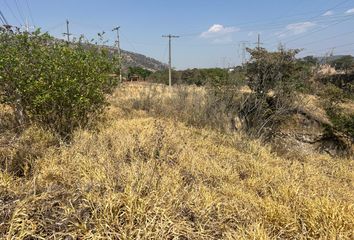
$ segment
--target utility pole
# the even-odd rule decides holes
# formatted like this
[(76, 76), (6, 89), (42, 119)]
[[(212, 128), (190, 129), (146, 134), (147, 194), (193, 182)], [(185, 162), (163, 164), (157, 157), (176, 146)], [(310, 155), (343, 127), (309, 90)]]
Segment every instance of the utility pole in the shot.
[(26, 32), (29, 32), (29, 26), (27, 18), (26, 17), (25, 28)]
[(249, 45), (249, 41), (240, 41), (239, 46), (240, 47), (242, 51), (241, 56), (241, 60), (243, 66), (246, 62), (246, 46)]
[(30, 33), (30, 29), (34, 29), (35, 27), (34, 26), (30, 26), (30, 25), (27, 18), (26, 17), (25, 26), (23, 26), (24, 31), (28, 33)]
[(260, 35), (258, 32), (257, 38), (257, 42), (255, 43), (257, 46), (257, 50), (260, 50), (260, 46), (263, 44), (260, 39)]
[(169, 38), (169, 85), (171, 88), (172, 84), (172, 63), (171, 58), (172, 60), (171, 53), (171, 39), (174, 38), (179, 38), (179, 36), (175, 36), (170, 34), (168, 35), (164, 35), (161, 37), (168, 38)]
[(116, 31), (117, 35), (116, 45), (118, 53), (119, 65), (119, 80), (121, 84), (122, 81), (122, 75), (121, 71), (122, 61), (121, 53), (120, 44), (120, 39), (119, 32), (120, 26), (115, 27), (117, 28), (112, 29), (112, 31)]
[(73, 34), (70, 34), (69, 29), (69, 20), (66, 20), (66, 24), (67, 32), (62, 34), (67, 36), (67, 41), (70, 42), (70, 35), (71, 35)]
[(278, 45), (278, 50), (286, 49), (286, 45), (284, 44), (280, 41)]

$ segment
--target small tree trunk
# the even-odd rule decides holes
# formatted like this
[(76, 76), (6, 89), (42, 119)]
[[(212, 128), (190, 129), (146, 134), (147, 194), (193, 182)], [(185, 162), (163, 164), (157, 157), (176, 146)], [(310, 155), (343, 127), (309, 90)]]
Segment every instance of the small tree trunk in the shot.
[(26, 122), (26, 117), (24, 111), (23, 105), (22, 104), (21, 97), (17, 94), (16, 93), (16, 98), (15, 103), (12, 107), (14, 112), (16, 124), (17, 124), (17, 129), (21, 129), (24, 125)]

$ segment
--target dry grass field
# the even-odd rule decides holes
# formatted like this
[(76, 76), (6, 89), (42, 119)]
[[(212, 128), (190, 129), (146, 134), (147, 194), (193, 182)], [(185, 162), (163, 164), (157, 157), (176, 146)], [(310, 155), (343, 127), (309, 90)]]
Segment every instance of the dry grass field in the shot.
[[(227, 134), (212, 129), (210, 124), (194, 125), (203, 118), (198, 117), (203, 101), (204, 90), (200, 88), (189, 88), (190, 94), (183, 99), (184, 111), (177, 111), (180, 94), (176, 96), (176, 91), (156, 86), (133, 84), (118, 89), (110, 99), (112, 104), (105, 113), (104, 118), (96, 129), (76, 131), (71, 145), (58, 142), (53, 135), (33, 125), (13, 141), (11, 137), (11, 130), (1, 130), (0, 153), (2, 167), (10, 171), (0, 171), (0, 239), (248, 239), (354, 239), (354, 159), (333, 159), (326, 155), (317, 154), (297, 159), (285, 159), (271, 152), (270, 148), (239, 133)], [(21, 176), (12, 170), (21, 167)], [(147, 97), (153, 87), (154, 96)], [(6, 115), (3, 106), (0, 114)]]

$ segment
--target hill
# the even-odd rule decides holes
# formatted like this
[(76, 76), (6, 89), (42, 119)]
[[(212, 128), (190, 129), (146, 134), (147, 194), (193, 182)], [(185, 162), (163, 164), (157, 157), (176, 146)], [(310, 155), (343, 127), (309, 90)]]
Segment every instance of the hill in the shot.
[[(122, 64), (123, 70), (127, 70), (130, 67), (140, 67), (151, 71), (154, 72), (162, 70), (166, 70), (168, 68), (167, 64), (165, 64), (153, 58), (145, 56), (145, 55), (129, 51), (123, 50), (122, 49), (123, 66)], [(108, 48), (111, 53), (113, 53), (117, 51), (117, 49), (113, 47), (108, 46), (104, 46)]]
[[(157, 60), (153, 58), (146, 56), (142, 54), (124, 50), (121, 50), (123, 59), (123, 70), (127, 70), (130, 67), (140, 67), (149, 70), (153, 72), (162, 70), (166, 70), (168, 67), (168, 65)], [(104, 45), (98, 45), (90, 43), (84, 43), (88, 46), (96, 46), (106, 48), (112, 54), (117, 52), (117, 50), (115, 47)], [(54, 41), (65, 42), (64, 40), (54, 38)], [(75, 43), (70, 43), (73, 44), (77, 44), (77, 42)]]
[(122, 52), (123, 56), (123, 68), (126, 69), (129, 67), (140, 67), (149, 70), (153, 72), (167, 69), (167, 65), (153, 58), (145, 56), (145, 55), (128, 51), (123, 50)]

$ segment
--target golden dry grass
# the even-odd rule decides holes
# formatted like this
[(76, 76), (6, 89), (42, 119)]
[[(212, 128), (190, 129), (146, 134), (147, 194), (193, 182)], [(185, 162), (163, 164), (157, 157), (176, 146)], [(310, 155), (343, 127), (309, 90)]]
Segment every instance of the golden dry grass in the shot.
[[(106, 120), (94, 131), (78, 130), (71, 145), (44, 144), (52, 141), (51, 135), (33, 126), (19, 143), (31, 143), (43, 155), (32, 161), (31, 173), (19, 178), (4, 171), (0, 171), (0, 238), (5, 239), (275, 239), (354, 239), (354, 159), (334, 159), (324, 155), (316, 155), (294, 161), (283, 159), (271, 153), (269, 148), (240, 134), (224, 134), (205, 128), (194, 128), (172, 118), (158, 118), (145, 111), (132, 109), (134, 102), (145, 90), (139, 86), (129, 86), (117, 91), (111, 100), (113, 105), (106, 113)], [(162, 91), (160, 99), (170, 103), (168, 99), (174, 94), (174, 89), (166, 93)], [(197, 93), (202, 89), (191, 89)]]

